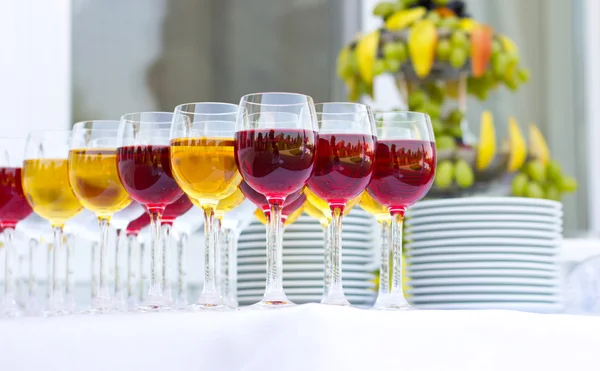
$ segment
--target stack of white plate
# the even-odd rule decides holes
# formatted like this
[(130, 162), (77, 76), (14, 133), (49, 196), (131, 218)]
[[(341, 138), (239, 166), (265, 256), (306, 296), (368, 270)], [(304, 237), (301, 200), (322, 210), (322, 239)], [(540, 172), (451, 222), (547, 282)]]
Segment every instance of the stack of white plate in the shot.
[(537, 199), (494, 197), (480, 198), (469, 198), (423, 201), (410, 208), (405, 225), (405, 244), (410, 288), (407, 294), (415, 307), (431, 309), (509, 309), (539, 312), (555, 312), (562, 309), (562, 296), (559, 260), (559, 248), (562, 237), (562, 203)]
[[(324, 264), (324, 236), (320, 223), (306, 215), (302, 215), (297, 221), (285, 229), (283, 245), (283, 285), (288, 298), (296, 303), (320, 302), (323, 292)], [(365, 211), (356, 208), (343, 219), (343, 284), (346, 296), (352, 304), (367, 305), (373, 302), (376, 294), (374, 281), (375, 259), (374, 240), (375, 222)], [(261, 299), (265, 289), (266, 269), (266, 255), (265, 226), (256, 221), (242, 232), (238, 246), (238, 300), (241, 305), (253, 304)]]

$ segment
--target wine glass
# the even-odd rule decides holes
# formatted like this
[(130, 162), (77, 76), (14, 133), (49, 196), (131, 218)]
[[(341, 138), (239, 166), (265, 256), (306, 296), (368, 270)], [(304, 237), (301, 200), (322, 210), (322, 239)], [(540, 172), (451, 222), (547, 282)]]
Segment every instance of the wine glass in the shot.
[(281, 215), (286, 199), (296, 192), (301, 192), (311, 176), (316, 159), (317, 127), (314, 105), (312, 98), (306, 95), (290, 93), (257, 93), (246, 95), (241, 98), (238, 118), (236, 124), (235, 158), (243, 178), (249, 187), (266, 197), (270, 207), (267, 237), (267, 273), (265, 294), (262, 299), (254, 308), (274, 308), (294, 305), (286, 296), (283, 289), (282, 268), (282, 230)]
[(315, 162), (315, 169), (307, 184), (308, 188), (316, 195), (327, 203), (330, 209), (332, 222), (331, 227), (331, 268), (329, 272), (328, 290), (321, 302), (325, 304), (340, 305), (350, 305), (343, 292), (342, 279), (342, 218), (348, 202), (362, 193), (370, 182), (373, 173), (375, 157), (375, 147), (376, 141), (374, 119), (370, 107), (362, 104), (354, 103), (322, 103), (316, 105), (319, 128), (319, 138), (317, 148), (317, 158)]
[(183, 194), (173, 176), (170, 159), (171, 150), (169, 144), (170, 128), (174, 113), (166, 112), (143, 112), (122, 115), (118, 133), (119, 142), (117, 153), (117, 165), (121, 182), (131, 197), (146, 208), (151, 220), (151, 264), (150, 287), (144, 303), (140, 310), (149, 311), (171, 308), (168, 298), (165, 297), (159, 258), (161, 253), (161, 229), (162, 217), (166, 207), (179, 199)]
[(0, 226), (3, 230), (4, 235), (5, 267), (4, 290), (4, 298), (0, 307), (0, 315), (12, 317), (23, 315), (16, 301), (16, 292), (15, 271), (17, 267), (17, 256), (14, 238), (16, 224), (32, 213), (31, 207), (27, 201), (23, 191), (22, 178), (23, 157), (25, 144), (24, 138), (5, 138), (0, 138)]
[(406, 208), (423, 198), (429, 190), (433, 182), (436, 165), (436, 154), (434, 138), (430, 118), (426, 114), (414, 112), (382, 112), (376, 114), (378, 139), (376, 152), (375, 169), (372, 180), (367, 189), (368, 194), (379, 204), (386, 207), (391, 217), (392, 263), (392, 286), (389, 294), (386, 298), (377, 301), (376, 309), (402, 310), (411, 308), (404, 296), (402, 285), (402, 229), (403, 219)]
[(222, 103), (188, 103), (176, 107), (171, 132), (171, 161), (175, 178), (180, 186), (191, 199), (198, 202), (204, 211), (205, 241), (205, 268), (204, 287), (196, 304), (190, 306), (190, 310), (225, 309), (224, 301), (218, 290), (216, 279), (216, 262), (217, 244), (215, 211), (219, 202), (234, 193), (241, 181), (234, 155), (234, 133), (237, 105)]
[(88, 313), (99, 314), (111, 311), (114, 306), (108, 283), (108, 251), (110, 220), (114, 214), (128, 206), (131, 202), (131, 198), (119, 179), (117, 167), (117, 155), (116, 150), (119, 121), (100, 120), (96, 121), (87, 121), (76, 123), (73, 128), (68, 162), (69, 176), (69, 182), (73, 191), (83, 206), (96, 214), (100, 228), (99, 279), (96, 295), (93, 299)]
[(141, 302), (138, 299), (138, 283), (136, 280), (142, 272), (137, 264), (140, 260), (139, 258), (141, 254), (138, 238), (138, 234), (142, 229), (150, 224), (150, 216), (145, 212), (136, 219), (130, 222), (125, 230), (128, 242), (127, 247), (127, 278), (126, 282), (127, 288), (127, 306), (130, 311), (138, 307)]
[(81, 211), (83, 207), (69, 185), (68, 159), (71, 131), (42, 131), (29, 133), (25, 150), (25, 160), (23, 164), (23, 186), (25, 194), (34, 211), (39, 215), (51, 223), (53, 230), (53, 251), (54, 257), (53, 262), (52, 293), (48, 314), (65, 314), (70, 312), (65, 305), (65, 299), (64, 290), (66, 286), (67, 270), (67, 252), (63, 242), (63, 229), (66, 222)]

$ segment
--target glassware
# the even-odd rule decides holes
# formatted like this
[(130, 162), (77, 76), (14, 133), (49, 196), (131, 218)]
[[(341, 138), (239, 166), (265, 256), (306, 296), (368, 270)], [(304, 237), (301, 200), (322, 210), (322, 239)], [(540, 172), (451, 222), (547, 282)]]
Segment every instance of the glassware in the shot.
[(376, 115), (378, 138), (375, 165), (375, 169), (372, 180), (367, 189), (368, 194), (379, 204), (386, 207), (391, 215), (392, 283), (389, 295), (382, 300), (378, 300), (375, 309), (403, 310), (411, 308), (404, 296), (402, 285), (402, 226), (405, 209), (423, 198), (430, 189), (434, 179), (436, 164), (436, 154), (434, 138), (430, 118), (427, 114), (412, 112), (383, 112)]
[(96, 214), (101, 231), (99, 250), (99, 275), (97, 292), (87, 313), (103, 313), (111, 311), (114, 307), (113, 298), (109, 290), (108, 279), (108, 249), (110, 220), (114, 214), (128, 206), (131, 202), (131, 198), (119, 179), (117, 167), (117, 155), (116, 150), (119, 121), (86, 121), (75, 124), (73, 128), (68, 163), (70, 184), (75, 194), (83, 206)]
[(224, 103), (189, 103), (176, 107), (171, 133), (171, 161), (175, 178), (180, 186), (191, 199), (198, 202), (204, 211), (205, 241), (205, 273), (203, 290), (196, 304), (190, 306), (190, 310), (219, 309), (227, 308), (218, 290), (216, 267), (217, 254), (216, 227), (218, 221), (215, 217), (215, 211), (219, 202), (234, 193), (241, 181), (234, 155), (234, 132), (237, 109), (236, 105)]
[(117, 151), (117, 162), (120, 179), (130, 196), (145, 207), (150, 216), (151, 222), (151, 264), (150, 287), (144, 303), (140, 310), (150, 311), (171, 308), (171, 304), (165, 296), (162, 278), (162, 272), (159, 258), (161, 254), (161, 233), (162, 217), (166, 207), (179, 199), (183, 194), (172, 174), (170, 158), (171, 152), (169, 141), (170, 130), (173, 114), (169, 112), (143, 112), (127, 114), (121, 117), (121, 123), (119, 129), (119, 147)]
[(323, 103), (316, 105), (317, 116), (319, 127), (319, 139), (317, 147), (317, 158), (315, 162), (315, 169), (307, 184), (308, 188), (321, 199), (327, 201), (331, 214), (332, 221), (331, 228), (331, 268), (329, 272), (328, 290), (321, 302), (325, 304), (340, 305), (350, 305), (343, 292), (342, 279), (342, 217), (348, 202), (362, 193), (370, 182), (374, 169), (376, 137), (373, 115), (369, 106), (356, 103)]
[(139, 301), (138, 284), (139, 275), (141, 275), (142, 271), (137, 263), (139, 262), (141, 253), (138, 239), (138, 235), (142, 228), (147, 227), (150, 223), (150, 218), (148, 213), (144, 213), (135, 220), (130, 222), (126, 229), (127, 243), (127, 306), (129, 310), (135, 309), (142, 303)]
[(71, 313), (72, 309), (67, 307), (65, 301), (65, 292), (68, 275), (67, 258), (67, 247), (64, 243), (63, 229), (66, 222), (81, 211), (83, 207), (69, 185), (68, 159), (71, 131), (40, 131), (30, 133), (27, 140), (25, 151), (25, 159), (23, 165), (23, 187), (27, 198), (34, 211), (43, 218), (51, 223), (53, 230), (53, 266), (52, 291), (48, 314), (55, 315)]
[(309, 179), (315, 165), (318, 131), (313, 99), (305, 95), (289, 93), (258, 93), (247, 95), (241, 98), (238, 118), (236, 124), (235, 157), (244, 180), (250, 188), (267, 198), (270, 208), (270, 217), (267, 235), (267, 274), (265, 294), (260, 302), (254, 305), (255, 308), (273, 308), (294, 305), (284, 293), (282, 275), (282, 230), (281, 215), (286, 199), (295, 192), (301, 192)]
[(3, 230), (5, 243), (4, 249), (5, 257), (4, 297), (0, 307), (0, 315), (12, 317), (23, 315), (16, 301), (16, 281), (15, 272), (17, 268), (17, 255), (14, 237), (16, 224), (32, 213), (31, 207), (27, 201), (23, 191), (22, 178), (22, 171), (25, 140), (21, 138), (6, 138), (0, 138), (0, 226)]

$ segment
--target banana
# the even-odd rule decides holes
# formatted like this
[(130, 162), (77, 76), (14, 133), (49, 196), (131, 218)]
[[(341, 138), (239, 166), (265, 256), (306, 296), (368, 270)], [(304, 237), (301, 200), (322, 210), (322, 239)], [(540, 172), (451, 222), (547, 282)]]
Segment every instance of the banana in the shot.
[(527, 150), (525, 140), (516, 121), (513, 117), (509, 117), (509, 132), (510, 154), (508, 165), (508, 171), (513, 172), (518, 170), (522, 167), (526, 160), (527, 156)]
[(488, 111), (484, 111), (481, 116), (480, 140), (479, 142), (477, 154), (476, 165), (478, 170), (482, 170), (488, 167), (493, 160), (496, 152), (496, 139), (495, 130), (492, 113)]
[(417, 7), (409, 9), (403, 10), (398, 11), (392, 15), (386, 20), (385, 24), (386, 28), (392, 31), (401, 30), (406, 28), (415, 22), (423, 18), (423, 17), (427, 12), (426, 8), (422, 7)]
[(419, 77), (423, 78), (429, 74), (435, 58), (435, 53), (437, 45), (438, 37), (437, 31), (435, 25), (432, 21), (426, 19), (417, 22), (411, 28), (408, 40), (409, 55), (412, 61), (415, 72)]
[(359, 73), (363, 81), (368, 84), (372, 84), (374, 75), (373, 68), (377, 53), (380, 37), (380, 31), (376, 30), (366, 35), (358, 41), (355, 51), (357, 57)]
[(547, 164), (550, 160), (550, 152), (546, 142), (541, 132), (533, 122), (529, 127), (529, 143), (530, 153), (532, 157), (542, 161), (542, 163)]

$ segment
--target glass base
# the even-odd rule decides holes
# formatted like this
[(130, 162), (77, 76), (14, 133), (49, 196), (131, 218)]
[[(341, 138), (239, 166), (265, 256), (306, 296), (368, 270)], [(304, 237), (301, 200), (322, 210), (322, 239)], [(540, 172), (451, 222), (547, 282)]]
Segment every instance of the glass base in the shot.
[(403, 296), (398, 297), (394, 296), (387, 296), (383, 297), (379, 296), (372, 308), (374, 310), (385, 310), (400, 311), (415, 310), (415, 308), (410, 305)]
[(286, 298), (285, 300), (272, 300), (264, 299), (257, 303), (245, 308), (246, 309), (255, 310), (272, 309), (276, 309), (292, 307), (297, 305)]
[(25, 316), (32, 317), (40, 316), (43, 312), (38, 300), (34, 297), (32, 297), (27, 299), (24, 310)]
[(231, 308), (223, 304), (217, 304), (201, 303), (198, 303), (191, 305), (186, 308), (187, 311), (195, 312), (204, 311), (222, 311), (231, 310)]
[(89, 308), (82, 311), (81, 314), (106, 314), (114, 312), (114, 302), (112, 298), (106, 297), (96, 297), (92, 299), (92, 302)]
[(0, 317), (9, 317), (11, 318), (22, 317), (24, 314), (14, 298), (5, 298), (0, 304)]
[(351, 303), (348, 301), (343, 292), (339, 293), (336, 293), (328, 294), (322, 298), (321, 303), (322, 304), (340, 306), (351, 306)]

